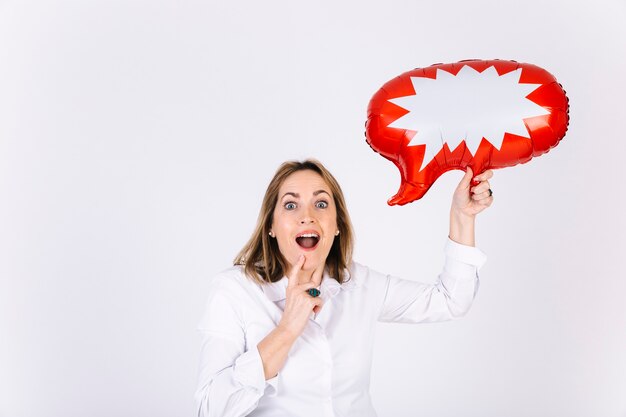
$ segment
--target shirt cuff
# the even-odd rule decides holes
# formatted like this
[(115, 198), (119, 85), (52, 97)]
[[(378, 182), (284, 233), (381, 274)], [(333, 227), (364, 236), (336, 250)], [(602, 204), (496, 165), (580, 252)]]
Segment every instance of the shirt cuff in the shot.
[(243, 386), (251, 387), (263, 395), (267, 387), (269, 396), (275, 396), (277, 391), (277, 376), (266, 381), (261, 356), (256, 345), (253, 348), (245, 352), (235, 360), (233, 372), (235, 380)]
[(278, 390), (277, 385), (278, 387), (278, 373), (276, 376), (270, 379), (265, 381), (266, 383), (266, 388), (265, 395), (270, 396), (268, 397), (273, 397), (277, 395)]
[(483, 266), (487, 259), (487, 257), (482, 251), (475, 247), (460, 244), (448, 238), (444, 250), (446, 256), (445, 271), (454, 276), (473, 278), (476, 276), (476, 272)]

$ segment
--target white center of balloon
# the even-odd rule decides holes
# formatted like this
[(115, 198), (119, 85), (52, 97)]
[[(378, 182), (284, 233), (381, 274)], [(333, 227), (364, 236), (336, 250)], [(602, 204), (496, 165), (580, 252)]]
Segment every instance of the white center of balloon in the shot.
[(425, 152), (421, 167), (425, 167), (443, 147), (446, 142), (452, 151), (463, 141), (474, 156), (483, 138), (499, 150), (502, 144), (505, 132), (529, 138), (529, 133), (522, 119), (549, 114), (546, 109), (526, 98), (533, 91), (542, 84), (519, 84), (522, 68), (499, 76), (493, 65), (480, 73), (471, 67), (466, 65), (455, 75), (437, 68), (436, 79), (421, 77), (410, 77), (416, 94), (388, 100), (410, 112), (391, 123), (389, 127), (416, 131), (408, 146), (425, 145)]

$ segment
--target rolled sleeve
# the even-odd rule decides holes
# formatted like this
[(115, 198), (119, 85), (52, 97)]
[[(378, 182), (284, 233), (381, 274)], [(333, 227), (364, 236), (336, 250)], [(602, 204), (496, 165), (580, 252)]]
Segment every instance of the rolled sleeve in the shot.
[(259, 353), (258, 348), (254, 347), (240, 355), (235, 361), (233, 368), (233, 376), (236, 381), (243, 386), (251, 387), (260, 393), (264, 392), (266, 383), (265, 381), (262, 361)]
[(444, 270), (448, 275), (453, 276), (458, 279), (466, 279), (476, 278), (478, 270), (485, 264), (487, 257), (481, 250), (475, 247), (460, 244), (448, 238), (444, 248), (446, 259)]
[(260, 393), (272, 396), (276, 395), (277, 389), (277, 376), (265, 381), (265, 376), (262, 359), (256, 346), (241, 355), (235, 360), (233, 372), (233, 376), (236, 381), (243, 386), (248, 386)]

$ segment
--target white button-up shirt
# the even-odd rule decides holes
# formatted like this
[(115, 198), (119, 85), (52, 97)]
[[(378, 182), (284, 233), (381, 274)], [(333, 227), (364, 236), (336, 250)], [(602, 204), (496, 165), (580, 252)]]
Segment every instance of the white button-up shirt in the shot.
[(350, 279), (342, 284), (325, 274), (319, 287), (325, 303), (318, 315), (312, 315), (303, 332), (293, 345), (283, 367), (276, 377), (266, 381), (257, 344), (277, 326), (283, 313), (287, 283), (286, 277), (275, 283), (261, 285), (246, 277), (241, 266), (234, 266), (211, 279), (207, 307), (199, 326), (203, 338), (200, 363), (199, 384), (196, 396), (199, 417), (265, 416), (280, 417), (377, 416), (370, 401), (369, 388), (375, 321), (413, 323), (443, 321), (464, 315), (471, 305), (478, 287), (478, 270), (487, 258), (478, 248), (461, 245), (448, 239), (445, 248), (446, 260), (444, 268), (435, 284), (426, 284), (382, 274), (357, 263), (350, 265)]

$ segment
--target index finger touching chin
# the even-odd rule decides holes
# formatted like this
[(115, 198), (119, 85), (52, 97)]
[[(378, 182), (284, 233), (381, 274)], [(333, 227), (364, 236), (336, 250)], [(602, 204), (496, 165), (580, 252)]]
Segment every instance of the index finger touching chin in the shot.
[(305, 257), (304, 255), (300, 255), (297, 262), (294, 264), (288, 274), (288, 287), (291, 286), (295, 286), (299, 284), (299, 276), (303, 266), (305, 262)]

